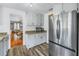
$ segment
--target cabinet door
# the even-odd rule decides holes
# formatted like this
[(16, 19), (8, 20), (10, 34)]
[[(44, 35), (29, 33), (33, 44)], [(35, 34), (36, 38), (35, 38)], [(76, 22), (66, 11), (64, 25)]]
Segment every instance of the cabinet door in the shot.
[(44, 16), (41, 14), (37, 14), (37, 26), (43, 26), (44, 22)]
[(27, 49), (28, 48), (31, 42), (30, 40), (31, 40), (29, 35), (26, 35), (26, 43), (25, 41), (26, 45)]
[(45, 42), (44, 36), (43, 33), (39, 33), (41, 34), (38, 34), (38, 40), (37, 38), (38, 42), (37, 40), (38, 44), (41, 44)]
[(36, 14), (32, 14), (32, 20), (33, 26), (36, 26), (37, 24), (37, 19)]
[(43, 33), (43, 39), (45, 39), (46, 41), (47, 37), (47, 33)]
[(31, 26), (32, 24), (32, 14), (30, 13), (26, 15), (26, 22), (27, 26)]
[(33, 47), (35, 42), (36, 42), (34, 38), (34, 35), (27, 35), (26, 38), (26, 44), (27, 48)]
[(40, 18), (38, 13), (36, 16), (36, 24), (39, 28), (40, 24)]
[(41, 14), (40, 17), (40, 26), (43, 26), (44, 24), (44, 15)]

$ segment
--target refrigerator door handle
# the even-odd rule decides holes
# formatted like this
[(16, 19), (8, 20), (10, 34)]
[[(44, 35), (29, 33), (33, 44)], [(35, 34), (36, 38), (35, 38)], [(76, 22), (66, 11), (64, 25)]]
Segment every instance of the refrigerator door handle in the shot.
[(50, 40), (49, 41), (49, 42), (55, 44), (59, 46), (67, 49), (73, 52), (77, 52), (75, 50), (70, 48), (57, 43)]
[(58, 42), (60, 38), (60, 23), (59, 16), (58, 14), (57, 25), (56, 34), (57, 36)]

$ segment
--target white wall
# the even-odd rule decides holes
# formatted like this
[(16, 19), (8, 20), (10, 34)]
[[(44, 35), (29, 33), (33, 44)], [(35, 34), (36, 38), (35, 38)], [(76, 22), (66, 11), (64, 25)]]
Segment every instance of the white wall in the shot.
[(64, 3), (63, 5), (64, 9), (63, 7), (64, 10), (69, 12), (73, 10), (77, 10), (77, 3)]
[[(54, 4), (54, 6), (53, 6), (53, 14), (57, 15), (56, 14), (58, 14), (61, 13), (63, 9), (64, 11), (69, 12), (73, 10), (77, 10), (77, 3), (64, 3), (62, 4), (62, 3), (56, 3), (56, 4)], [(62, 5), (63, 5), (63, 6)], [(62, 8), (63, 7), (63, 8)]]
[(0, 5), (0, 27), (2, 24), (2, 7)]
[(48, 17), (48, 13), (47, 13), (45, 14), (44, 15), (44, 28), (47, 32), (47, 43), (49, 43), (49, 22)]
[(35, 30), (35, 26), (31, 26), (31, 23), (35, 21), (36, 20), (31, 18), (34, 16), (31, 16), (35, 13), (30, 12), (32, 13), (26, 13), (26, 20), (25, 23), (27, 32), (29, 30)]
[(5, 28), (5, 26), (3, 26), (3, 18), (2, 20), (3, 9), (1, 5), (0, 8), (0, 32), (5, 32), (7, 30), (3, 28)]

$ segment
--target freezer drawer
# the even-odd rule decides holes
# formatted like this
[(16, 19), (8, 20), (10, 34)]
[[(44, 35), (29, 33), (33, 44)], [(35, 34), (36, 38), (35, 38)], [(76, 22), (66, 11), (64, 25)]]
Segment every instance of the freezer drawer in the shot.
[(49, 46), (49, 55), (52, 56), (75, 56), (76, 55), (75, 52), (74, 52), (70, 50), (60, 46), (52, 43), (50, 41)]

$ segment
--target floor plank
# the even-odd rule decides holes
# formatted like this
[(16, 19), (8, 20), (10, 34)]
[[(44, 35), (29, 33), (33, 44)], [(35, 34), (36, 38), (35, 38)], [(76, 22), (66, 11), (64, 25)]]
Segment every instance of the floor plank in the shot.
[(8, 56), (48, 56), (49, 55), (48, 52), (48, 44), (47, 43), (43, 43), (43, 44), (38, 45), (29, 49), (26, 48), (26, 46), (22, 46), (21, 44), (21, 46), (17, 46), (12, 48), (8, 50), (7, 55)]

